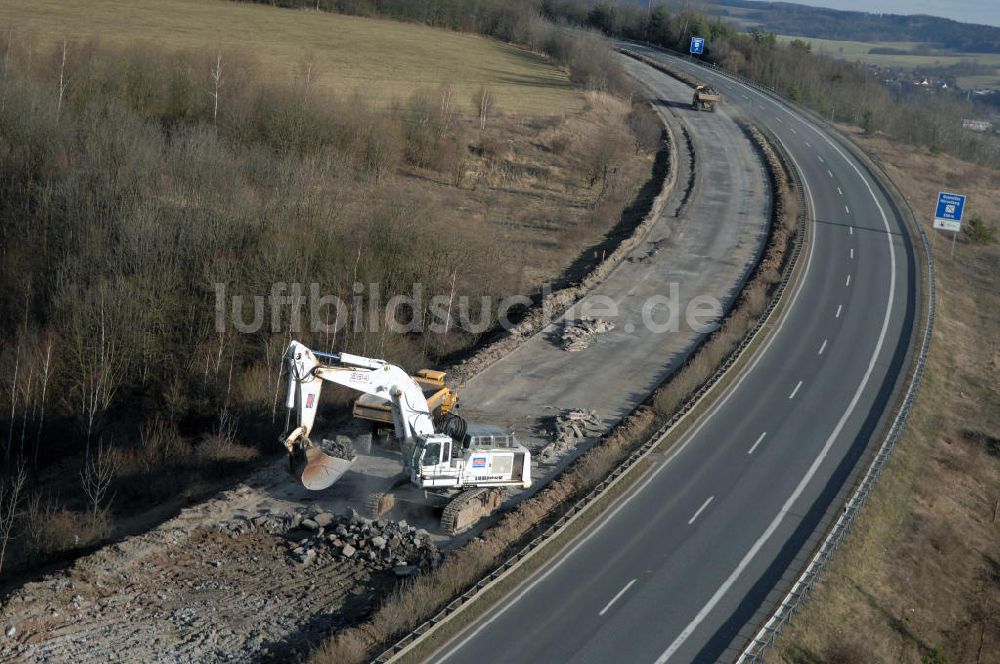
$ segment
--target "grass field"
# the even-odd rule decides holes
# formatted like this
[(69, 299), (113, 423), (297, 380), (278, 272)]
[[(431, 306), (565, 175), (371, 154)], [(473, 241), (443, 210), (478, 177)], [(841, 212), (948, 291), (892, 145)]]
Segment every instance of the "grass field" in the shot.
[(202, 50), (214, 55), (217, 50), (235, 50), (255, 56), (266, 74), (277, 77), (302, 76), (307, 62), (312, 62), (312, 76), (318, 85), (349, 95), (358, 90), (380, 102), (448, 82), (456, 88), (458, 102), (470, 107), (473, 95), (482, 85), (491, 88), (500, 110), (533, 115), (548, 115), (582, 109), (582, 95), (571, 86), (566, 73), (542, 57), (519, 48), (473, 35), (444, 31), (413, 24), (213, 0), (6, 0), (0, 4), (0, 28), (33, 33), (41, 43), (69, 38), (97, 38), (105, 42), (146, 41), (175, 48)]
[[(977, 85), (988, 87), (1000, 87), (1000, 53), (959, 53), (932, 50), (928, 51), (920, 51), (920, 42), (868, 42), (846, 41), (810, 38), (782, 35), (778, 35), (779, 42), (785, 43), (798, 39), (810, 43), (814, 53), (821, 53), (846, 60), (859, 61), (885, 66), (926, 67), (942, 67), (965, 62), (972, 62), (997, 67), (995, 74), (974, 77)], [(874, 48), (890, 48), (909, 52), (905, 54), (873, 54), (869, 52)]]

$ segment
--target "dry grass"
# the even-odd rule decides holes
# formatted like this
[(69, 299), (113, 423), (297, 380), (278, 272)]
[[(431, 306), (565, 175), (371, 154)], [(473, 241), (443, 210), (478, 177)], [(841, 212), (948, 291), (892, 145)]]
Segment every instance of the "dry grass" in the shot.
[[(1000, 524), (997, 513), (1000, 490), (1000, 398), (996, 380), (1000, 367), (1000, 245), (976, 246), (959, 238), (954, 261), (948, 257), (950, 233), (935, 239), (939, 296), (937, 326), (923, 386), (904, 436), (847, 544), (841, 548), (826, 578), (780, 645), (785, 661), (804, 662), (831, 659), (840, 652), (863, 652), (860, 662), (920, 662), (936, 650), (949, 662), (1000, 662)], [(996, 226), (1000, 220), (1000, 170), (985, 168), (878, 139), (864, 141), (882, 159), (894, 180), (903, 188), (928, 232), (930, 207), (938, 190), (957, 190), (969, 194), (969, 212)]]
[(35, 32), (39, 46), (67, 37), (84, 38), (95, 36), (106, 42), (144, 41), (171, 48), (205, 51), (210, 57), (219, 49), (260, 53), (266, 74), (282, 80), (305, 80), (307, 73), (315, 85), (346, 97), (358, 91), (381, 103), (449, 82), (456, 87), (456, 103), (471, 110), (473, 96), (484, 85), (492, 91), (501, 110), (532, 115), (559, 115), (580, 110), (583, 104), (582, 96), (571, 84), (566, 73), (541, 56), (512, 45), (472, 35), (439, 30), (419, 25), (309, 11), (285, 10), (266, 6), (210, 0), (86, 0), (71, 2), (58, 0), (9, 0), (0, 5), (0, 28)]

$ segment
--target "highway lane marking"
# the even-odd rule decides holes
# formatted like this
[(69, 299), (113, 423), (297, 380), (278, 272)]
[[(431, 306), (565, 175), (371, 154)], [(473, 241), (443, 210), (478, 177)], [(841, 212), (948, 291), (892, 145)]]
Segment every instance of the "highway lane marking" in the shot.
[(789, 400), (793, 400), (804, 381), (800, 380), (795, 387), (791, 393), (788, 398)]
[(778, 122), (783, 124), (783, 122), (780, 117), (776, 116), (775, 117), (775, 118)]
[(615, 595), (599, 613), (598, 616), (603, 616), (618, 599), (635, 583), (636, 583), (637, 579), (632, 579)]
[(764, 439), (766, 437), (767, 431), (761, 433), (757, 440), (747, 452), (748, 455), (752, 455), (755, 450), (758, 446)]
[(851, 274), (848, 274), (846, 280), (845, 288), (850, 286), (851, 278)]
[(776, 516), (729, 576), (681, 633), (659, 657), (654, 664), (664, 664), (686, 641), (715, 607), (745, 570), (759, 551), (774, 533), (812, 479), (856, 407), (873, 371), (884, 343), (890, 321), (896, 286), (896, 259), (888, 219), (871, 186), (854, 163), (850, 162), (841, 150), (815, 126), (805, 123), (833, 148), (856, 173), (865, 185), (881, 216), (888, 243), (890, 259), (890, 288), (881, 330), (874, 350), (865, 373), (850, 403), (824, 444), (822, 449)]
[(808, 141), (804, 141), (805, 144), (807, 148), (812, 148), (812, 146)]
[(825, 161), (821, 155), (817, 155), (818, 158), (821, 163), (825, 163)]
[(688, 525), (692, 525), (698, 517), (709, 505), (714, 499), (714, 495), (707, 499), (688, 521)]
[(848, 206), (846, 204), (845, 206), (845, 210), (848, 215), (850, 214), (850, 210)]
[(833, 174), (831, 170), (829, 169), (827, 169), (828, 174), (830, 178), (833, 178)]
[(837, 309), (836, 311), (835, 318), (837, 318), (839, 319), (842, 309), (843, 304), (839, 304)]
[(798, 132), (792, 127), (788, 128), (795, 134), (797, 135)]
[(853, 226), (849, 226), (849, 235), (852, 235), (853, 237)]
[(850, 250), (850, 259), (853, 259), (854, 257), (854, 250), (852, 247)]
[(825, 339), (824, 340), (818, 352), (819, 355), (822, 355), (827, 345), (828, 341), (829, 340)]
[(837, 190), (839, 195), (843, 196), (843, 193), (840, 187), (838, 185)]

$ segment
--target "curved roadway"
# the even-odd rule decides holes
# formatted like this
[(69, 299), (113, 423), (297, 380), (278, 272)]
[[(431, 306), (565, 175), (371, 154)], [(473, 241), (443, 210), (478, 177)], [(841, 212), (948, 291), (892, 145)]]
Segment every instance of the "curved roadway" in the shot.
[[(435, 654), (434, 662), (675, 662), (732, 660), (764, 612), (772, 607), (777, 590), (815, 540), (892, 399), (907, 358), (917, 296), (915, 262), (903, 221), (866, 169), (820, 127), (793, 110), (748, 87), (653, 50), (633, 47), (651, 57), (666, 59), (720, 88), (725, 104), (738, 107), (781, 139), (804, 180), (809, 211), (810, 239), (804, 254), (808, 261), (785, 310), (753, 362), (677, 446), (595, 526), (552, 563)], [(650, 71), (643, 79), (665, 81), (653, 88), (674, 103), (690, 101), (670, 97), (665, 75)]]

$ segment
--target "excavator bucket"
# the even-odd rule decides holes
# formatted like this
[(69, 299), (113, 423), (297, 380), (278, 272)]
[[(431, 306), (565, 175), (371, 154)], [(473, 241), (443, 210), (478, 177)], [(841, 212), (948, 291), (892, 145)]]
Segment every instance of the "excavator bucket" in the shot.
[(318, 446), (310, 446), (304, 451), (303, 458), (293, 464), (295, 473), (299, 476), (302, 483), (305, 488), (316, 491), (326, 489), (334, 483), (349, 469), (353, 461), (331, 456), (324, 453)]

